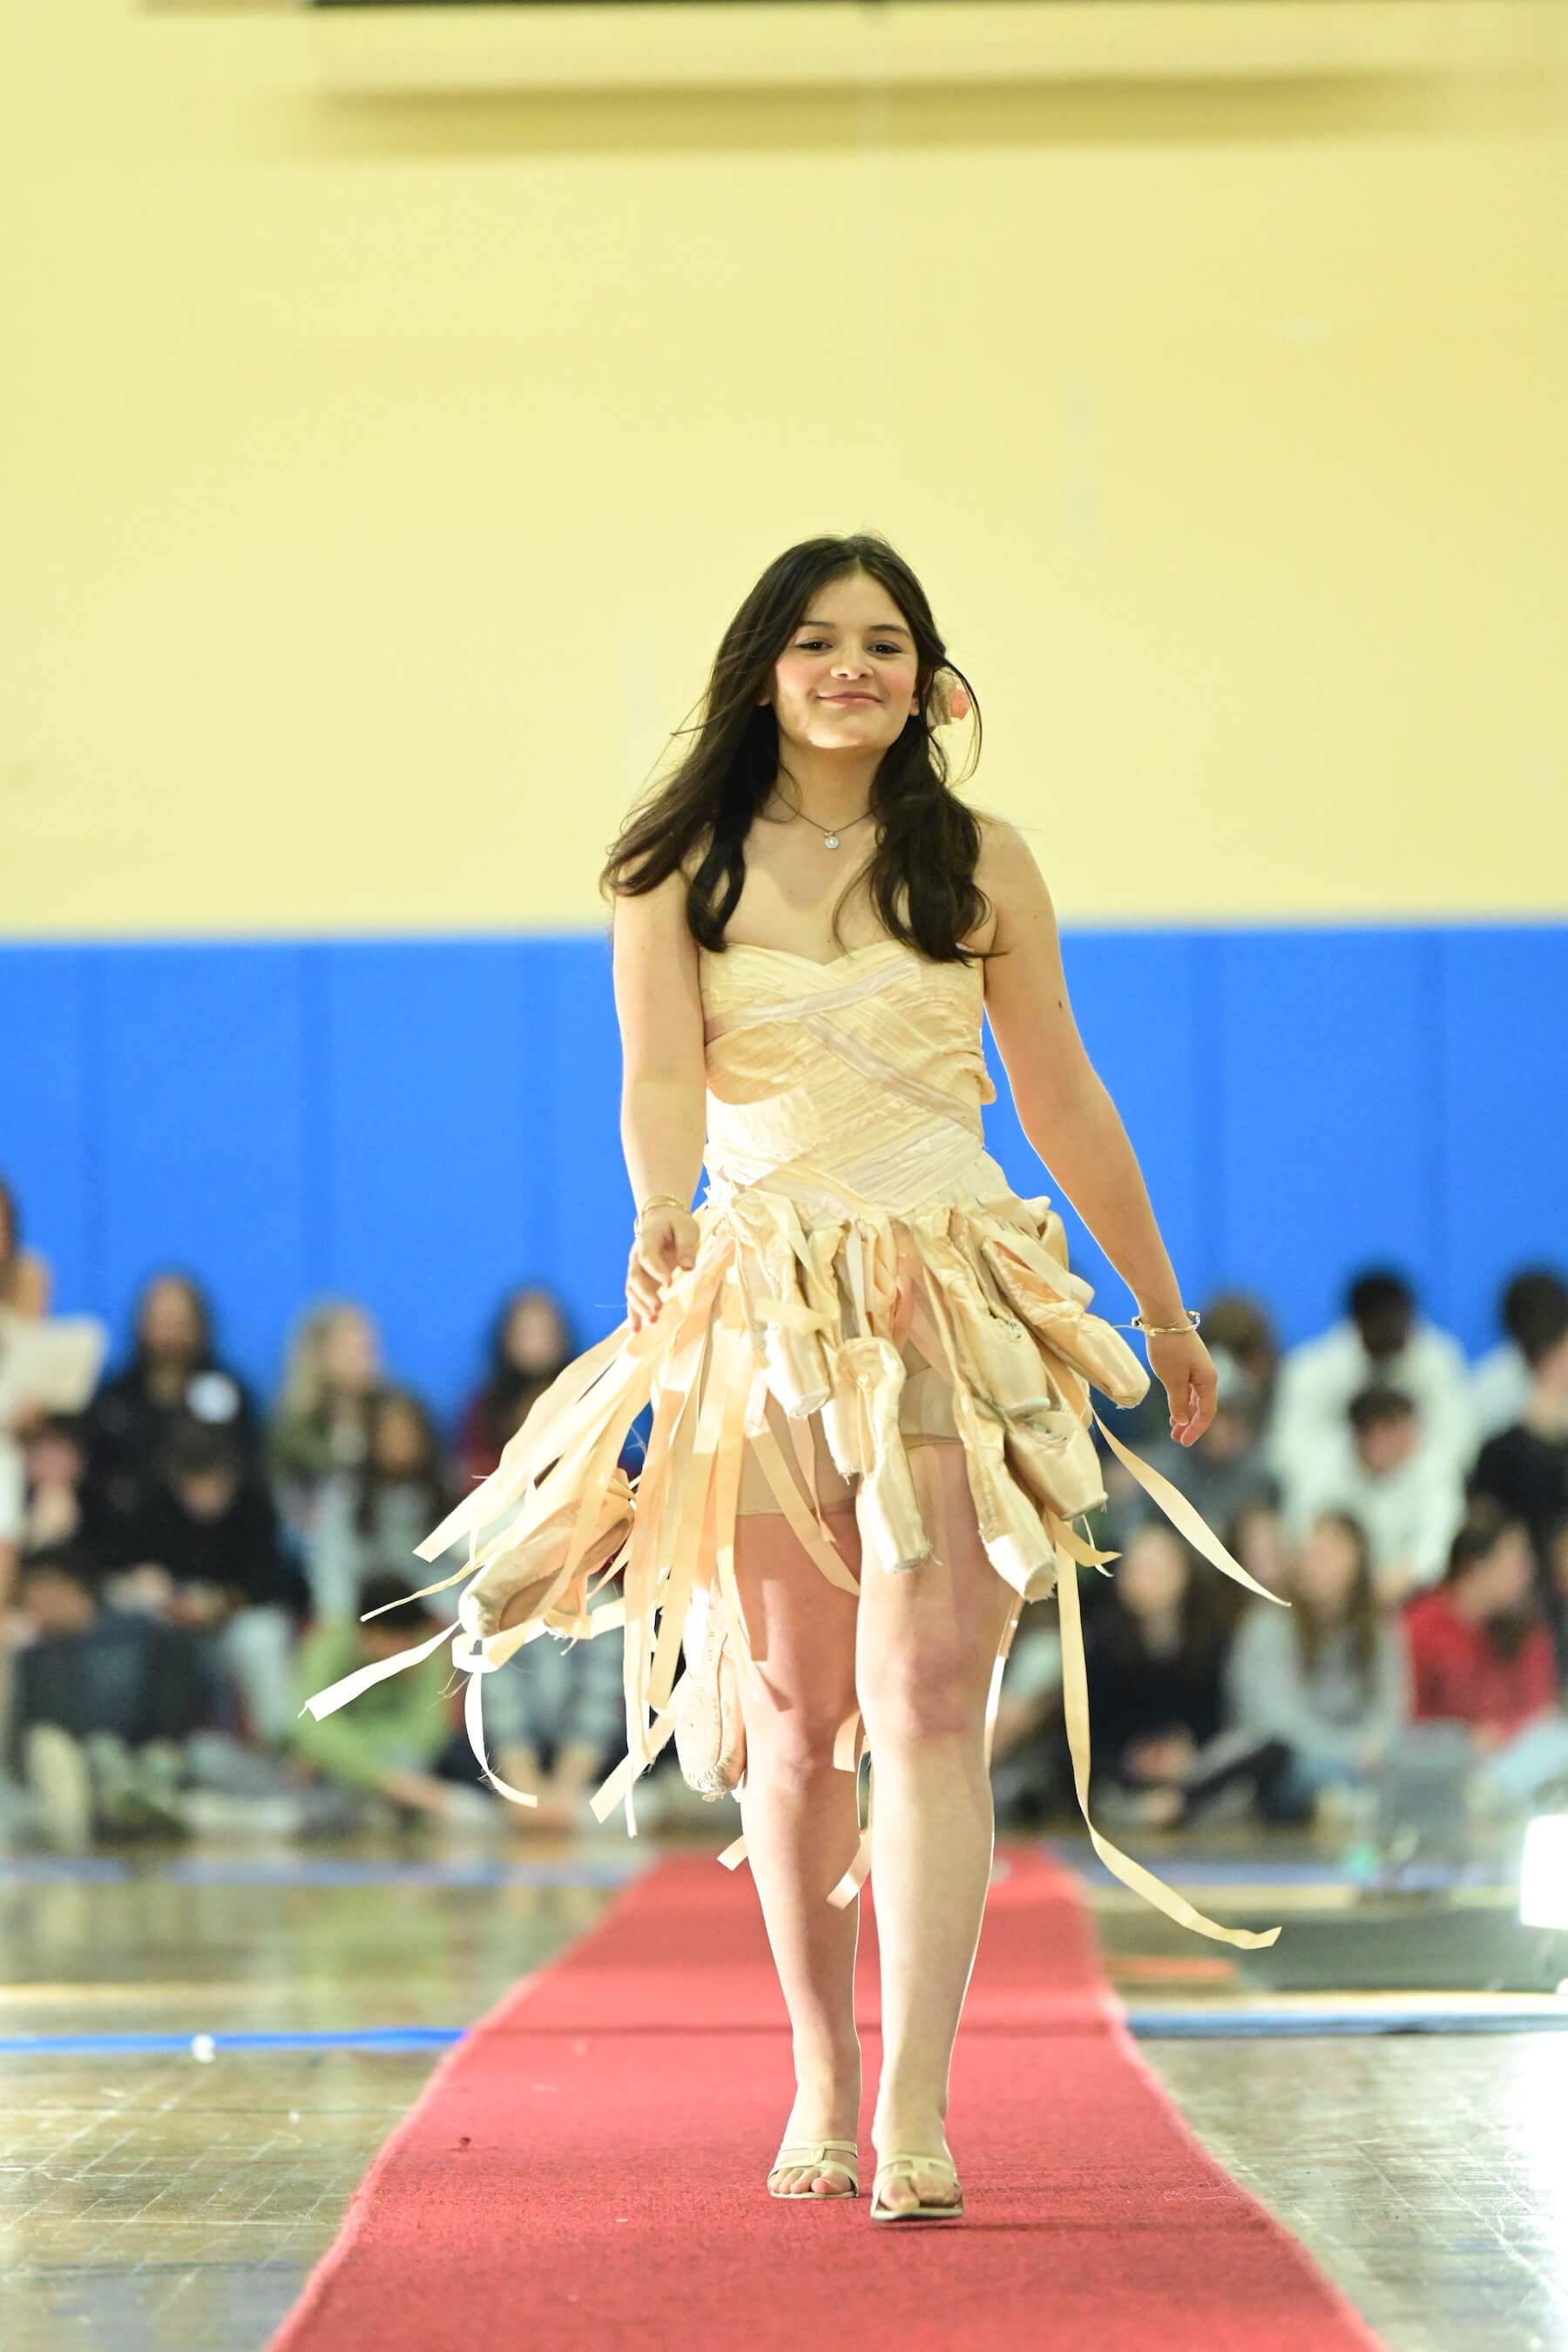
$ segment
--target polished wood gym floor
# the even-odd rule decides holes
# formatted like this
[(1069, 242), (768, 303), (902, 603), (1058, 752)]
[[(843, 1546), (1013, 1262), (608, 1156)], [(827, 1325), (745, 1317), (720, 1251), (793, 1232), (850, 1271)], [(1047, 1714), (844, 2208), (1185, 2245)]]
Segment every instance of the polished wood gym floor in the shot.
[[(84, 1863), (0, 1855), (0, 2040), (45, 2036), (47, 2045), (0, 2052), (0, 2340), (9, 2352), (74, 2352), (143, 2344), (182, 2352), (254, 2352), (292, 2303), (372, 2156), (416, 2098), (443, 2046), (356, 2048), (338, 2037), (377, 2029), (462, 2027), (600, 1915), (619, 1879), (658, 1851), (654, 1808), (639, 1798), (639, 1841), (628, 1843), (621, 1816), (577, 1839), (416, 1843), (393, 1836), (300, 1849), (277, 1839), (110, 1846)], [(1206, 2146), (1289, 2226), (1396, 2352), (1568, 2352), (1568, 2031), (1551, 1981), (1563, 1956), (1521, 1943), (1505, 1869), (1444, 1890), (1360, 1891), (1306, 1840), (1265, 1842), (1249, 1830), (1210, 1833), (1198, 1853), (1145, 1836), (1138, 1852), (1221, 1917), (1288, 1920), (1293, 1958), (1236, 1953), (1179, 1931), (1084, 1861), (1102, 1947), (1147, 2058)], [(192, 2049), (195, 2036), (321, 2036), (310, 2046)], [(711, 1813), (665, 1832), (715, 1851)], [(74, 2051), (63, 2040), (122, 2035), (138, 2045)], [(1409, 2031), (1372, 2034), (1358, 2028), (1394, 2011)], [(984, 2125), (954, 2116), (955, 2146)], [(1054, 1850), (1085, 1860), (1068, 1836)]]

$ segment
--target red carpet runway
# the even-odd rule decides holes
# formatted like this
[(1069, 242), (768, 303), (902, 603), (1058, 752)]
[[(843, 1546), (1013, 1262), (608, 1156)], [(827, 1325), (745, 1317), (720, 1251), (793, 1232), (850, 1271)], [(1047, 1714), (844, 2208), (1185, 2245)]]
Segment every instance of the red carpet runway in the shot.
[[(966, 2216), (947, 2226), (878, 2227), (868, 2220), (873, 2150), (862, 2127), (862, 2196), (837, 2203), (776, 2201), (764, 2187), (792, 2096), (788, 2033), (753, 1888), (705, 1857), (667, 1859), (629, 1886), (593, 1931), (509, 1995), (438, 2063), (421, 2098), (382, 2149), (269, 2352), (468, 2352), (493, 2345), (769, 2352), (851, 2340), (872, 2352), (1364, 2352), (1378, 2345), (1293, 2239), (1199, 2147), (1139, 2055), (1103, 1976), (1086, 1908), (1072, 1877), (1032, 1851), (1003, 1843), (953, 2062), (949, 2140), (965, 2187)], [(873, 1887), (861, 1897), (858, 2004), (869, 2120), (880, 2054)]]

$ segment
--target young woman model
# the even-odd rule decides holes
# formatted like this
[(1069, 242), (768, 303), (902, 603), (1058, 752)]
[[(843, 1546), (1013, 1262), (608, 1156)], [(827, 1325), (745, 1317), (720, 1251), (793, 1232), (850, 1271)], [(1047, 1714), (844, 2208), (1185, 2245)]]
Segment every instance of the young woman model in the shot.
[[(853, 2195), (861, 2079), (852, 1999), (859, 1885), (874, 1863), (883, 1997), (873, 2217), (953, 2216), (963, 2208), (944, 2132), (951, 2054), (976, 1948), (994, 1848), (988, 1739), (1002, 1664), (1023, 1603), (1060, 1588), (1066, 1706), (1080, 1805), (1089, 1764), (1076, 1570), (1105, 1559), (1068, 1522), (1103, 1501), (1087, 1382), (1136, 1402), (1149, 1376), (1111, 1327), (1086, 1315), (1047, 1199), (1019, 1200), (982, 1143), (981, 1106), (994, 1097), (980, 1041), (988, 1013), (1024, 1127), (1132, 1290), (1177, 1439), (1194, 1444), (1213, 1415), (1216, 1377), (1161, 1241), (1131, 1145), (1072, 1021), (1049, 892), (1019, 832), (957, 798), (934, 730), (970, 707), (918, 580), (879, 537), (808, 540), (770, 564), (724, 634), (692, 750), (621, 831), (602, 878), (614, 894), (614, 985), (623, 1043), (622, 1142), (637, 1208), (622, 1326), (571, 1363), (532, 1409), (493, 1474), (418, 1549), (428, 1559), (466, 1529), (472, 1544), (453, 1658), (469, 1670), (469, 1733), (483, 1765), (479, 1672), (536, 1633), (626, 1629), (628, 1755), (592, 1801), (605, 1817), (661, 1749), (710, 1649), (686, 1633), (689, 1671), (674, 1682), (694, 1597), (720, 1612), (743, 1710), (742, 1835), (719, 1859), (750, 1861), (791, 2022), (797, 2092), (769, 2185), (775, 2195)], [(1089, 1828), (1098, 1853), (1116, 1874), (1186, 1927), (1247, 1947), (1277, 1936), (1215, 1926)], [(1175, 1488), (1103, 1433), (1205, 1557), (1268, 1599)], [(616, 1464), (627, 1426), (651, 1397), (654, 1423), (635, 1495)], [(590, 1569), (620, 1578), (621, 1599), (588, 1610)], [(877, 1785), (860, 1832), (858, 1763), (868, 1747)], [(308, 1702), (321, 1713), (355, 1695), (374, 1667)]]

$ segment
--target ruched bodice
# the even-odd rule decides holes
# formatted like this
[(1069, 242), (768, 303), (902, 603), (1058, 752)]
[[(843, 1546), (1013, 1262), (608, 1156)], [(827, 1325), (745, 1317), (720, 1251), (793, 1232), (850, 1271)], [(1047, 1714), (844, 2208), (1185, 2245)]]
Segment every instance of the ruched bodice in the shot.
[[(628, 1318), (567, 1366), (533, 1406), (492, 1472), (417, 1549), (430, 1561), (467, 1534), (468, 1561), (418, 1597), (468, 1578), (457, 1629), (353, 1674), (306, 1703), (321, 1716), (451, 1638), (454, 1663), (468, 1674), (467, 1725), (481, 1769), (504, 1796), (535, 1803), (493, 1773), (484, 1749), (481, 1679), (529, 1640), (625, 1631), (627, 1753), (591, 1801), (600, 1820), (622, 1801), (634, 1834), (633, 1783), (673, 1736), (684, 1633), (698, 1612), (721, 1609), (742, 1681), (755, 1671), (735, 1570), (738, 1490), (747, 1447), (806, 1554), (828, 1582), (857, 1594), (865, 1573), (919, 1573), (931, 1549), (910, 1470), (900, 1410), (911, 1316), (930, 1377), (946, 1382), (981, 1544), (1012, 1593), (989, 1695), (987, 1755), (1005, 1660), (1024, 1604), (1056, 1596), (1060, 1609), (1064, 1713), (1078, 1797), (1095, 1852), (1111, 1873), (1183, 1926), (1238, 1947), (1272, 1943), (1279, 1933), (1219, 1927), (1103, 1838), (1089, 1818), (1089, 1731), (1077, 1574), (1111, 1562), (1076, 1525), (1107, 1499), (1092, 1428), (1205, 1559), (1268, 1600), (1175, 1486), (1123, 1446), (1090, 1404), (1091, 1387), (1125, 1407), (1142, 1401), (1151, 1375), (1113, 1327), (1086, 1311), (1093, 1290), (1069, 1269), (1063, 1223), (1046, 1195), (1018, 1196), (983, 1143), (982, 1108), (995, 1097), (983, 1052), (984, 967), (934, 961), (888, 938), (825, 961), (757, 945), (700, 952), (707, 1088), (706, 1173), (694, 1263), (666, 1280), (657, 1317), (634, 1331)], [(829, 1517), (802, 1496), (784, 1460), (779, 1427), (805, 1463), (815, 1414), (836, 1467), (853, 1486), (859, 1559), (844, 1557)], [(635, 1485), (618, 1465), (632, 1421), (651, 1402), (652, 1428)], [(834, 1761), (856, 1770), (867, 1749), (858, 1707), (839, 1729)], [(852, 1901), (870, 1864), (870, 1825), (830, 1901)], [(499, 1632), (500, 1596), (522, 1592), (523, 1613)], [(732, 1868), (745, 1856), (742, 1836), (718, 1857)]]
[(760, 1181), (823, 1213), (869, 1207), (899, 1214), (947, 1187), (1005, 1193), (1006, 1176), (984, 1150), (981, 1108), (995, 1098), (982, 1045), (984, 979), (980, 964), (932, 961), (898, 940), (885, 939), (822, 963), (785, 951), (742, 943), (720, 952), (700, 950), (708, 1088), (706, 1162), (713, 1198)]

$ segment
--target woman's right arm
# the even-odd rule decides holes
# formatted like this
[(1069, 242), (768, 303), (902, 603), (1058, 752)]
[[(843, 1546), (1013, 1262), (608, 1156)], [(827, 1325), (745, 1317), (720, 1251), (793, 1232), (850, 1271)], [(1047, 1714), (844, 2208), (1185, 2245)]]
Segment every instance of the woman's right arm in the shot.
[(679, 867), (651, 892), (616, 898), (613, 931), (614, 991), (622, 1043), (621, 1140), (636, 1210), (655, 1195), (672, 1195), (682, 1206), (665, 1202), (643, 1217), (634, 1234), (626, 1285), (632, 1328), (657, 1314), (662, 1283), (678, 1265), (690, 1264), (696, 1246), (697, 1224), (687, 1207), (701, 1170), (706, 1113), (706, 1068), (697, 950), (685, 916), (686, 879)]

